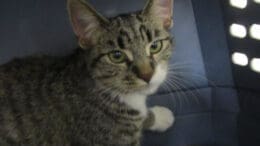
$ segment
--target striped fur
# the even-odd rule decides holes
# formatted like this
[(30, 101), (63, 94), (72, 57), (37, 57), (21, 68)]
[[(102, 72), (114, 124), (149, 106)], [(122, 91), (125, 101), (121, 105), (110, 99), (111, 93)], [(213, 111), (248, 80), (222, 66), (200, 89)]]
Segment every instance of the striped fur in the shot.
[[(172, 45), (171, 36), (165, 26), (158, 23), (159, 19), (153, 20), (141, 11), (136, 13), (121, 15), (107, 19), (96, 13), (94, 9), (82, 0), (68, 0), (69, 13), (75, 33), (78, 37), (81, 48), (76, 50), (73, 54), (63, 57), (51, 57), (47, 56), (35, 57), (29, 57), (21, 59), (16, 59), (6, 64), (0, 66), (0, 145), (3, 146), (140, 146), (140, 139), (142, 136), (142, 129), (148, 129), (153, 125), (156, 120), (154, 114), (146, 107), (145, 102), (146, 96), (155, 92), (164, 79), (167, 73), (167, 64), (172, 52)], [(124, 63), (116, 64), (110, 61), (107, 54), (115, 50), (120, 50), (126, 54), (127, 59)], [(152, 43), (159, 40), (162, 41), (163, 47), (160, 53), (153, 55), (148, 51)], [(143, 78), (138, 74), (147, 74), (147, 72), (153, 73), (149, 83), (145, 82)], [(87, 25), (81, 30), (82, 25), (76, 24), (79, 17), (81, 21), (97, 21)], [(75, 14), (82, 13), (86, 14), (76, 18)], [(73, 10), (80, 10), (80, 13), (74, 13)], [(93, 14), (88, 16), (88, 12)]]

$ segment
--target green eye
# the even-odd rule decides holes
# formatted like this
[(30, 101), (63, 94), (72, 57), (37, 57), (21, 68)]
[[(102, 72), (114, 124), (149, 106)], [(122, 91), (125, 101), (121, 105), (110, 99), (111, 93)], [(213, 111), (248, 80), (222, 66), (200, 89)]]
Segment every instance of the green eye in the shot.
[(150, 53), (152, 54), (156, 54), (160, 52), (162, 48), (163, 44), (162, 46), (162, 41), (156, 41), (154, 42), (153, 42), (150, 48)]
[(110, 60), (114, 63), (118, 63), (117, 64), (125, 62), (126, 58), (126, 57), (125, 53), (124, 53), (120, 51), (113, 51), (109, 53), (108, 56)]

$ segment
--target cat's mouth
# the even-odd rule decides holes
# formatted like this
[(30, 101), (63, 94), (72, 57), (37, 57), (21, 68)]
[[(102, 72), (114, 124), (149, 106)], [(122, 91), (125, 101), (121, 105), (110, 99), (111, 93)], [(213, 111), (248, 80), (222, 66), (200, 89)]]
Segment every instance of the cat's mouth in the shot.
[(144, 95), (149, 95), (155, 93), (160, 86), (162, 84), (158, 83), (153, 83), (151, 82), (147, 83), (143, 81), (141, 81), (142, 83), (138, 85), (132, 86), (128, 86), (128, 93), (140, 93)]
[(162, 65), (158, 65), (156, 68), (156, 69), (149, 82), (146, 81), (142, 79), (138, 78), (137, 81), (138, 79), (137, 83), (138, 85), (134, 87), (131, 88), (137, 92), (140, 92), (146, 94), (151, 94), (155, 93), (160, 86), (164, 81), (167, 75), (167, 67), (163, 67)]
[(126, 95), (124, 94), (140, 93), (144, 95), (149, 95), (155, 93), (160, 86), (164, 81), (167, 75), (167, 67), (163, 65), (157, 65), (156, 69), (149, 82), (144, 81), (144, 80), (132, 75), (131, 77), (129, 74), (129, 76), (122, 78), (122, 80), (115, 80), (111, 82), (111, 78), (108, 82), (104, 82), (104, 80), (101, 81), (103, 82), (98, 82), (101, 87), (105, 90), (107, 90), (115, 92), (115, 94)]

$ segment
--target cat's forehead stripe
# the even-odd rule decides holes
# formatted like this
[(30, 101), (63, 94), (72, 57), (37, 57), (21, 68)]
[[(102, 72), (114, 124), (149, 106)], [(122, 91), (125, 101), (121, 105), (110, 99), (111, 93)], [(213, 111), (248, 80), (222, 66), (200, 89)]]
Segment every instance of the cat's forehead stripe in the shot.
[(154, 30), (155, 37), (159, 37), (160, 33), (161, 32), (157, 29)]
[(148, 29), (146, 29), (146, 33), (148, 41), (149, 42), (153, 41), (152, 40), (152, 35), (150, 30)]
[(141, 15), (137, 14), (136, 17), (137, 21), (138, 19), (140, 23), (141, 22), (142, 24), (143, 20), (143, 19)]
[(123, 38), (121, 37), (123, 36), (119, 36), (117, 39), (118, 47), (119, 45), (120, 49), (125, 49), (125, 43)]
[(141, 36), (143, 40), (148, 40), (146, 41), (151, 42), (153, 39), (153, 35), (151, 31), (151, 30), (148, 29), (145, 25), (141, 25), (139, 28), (139, 31)]
[(119, 47), (121, 48), (119, 49), (126, 49), (126, 43), (127, 45), (130, 41), (131, 43), (131, 38), (128, 31), (124, 30), (125, 29), (120, 29), (119, 34), (117, 38), (117, 42)]
[(118, 26), (119, 27), (123, 25), (123, 19), (121, 17), (117, 17), (116, 22)]
[(126, 40), (130, 42), (131, 39), (129, 33), (125, 30), (121, 29), (119, 33), (120, 33), (120, 36), (125, 37), (123, 38), (128, 39)]
[(145, 40), (145, 35), (144, 37), (145, 30), (145, 26), (143, 25), (141, 25), (139, 29), (140, 35), (141, 33), (142, 40)]
[(131, 43), (135, 43), (137, 40), (135, 39), (141, 39), (144, 43), (148, 43), (152, 42), (154, 38), (159, 36), (160, 35), (160, 31), (158, 29), (156, 30), (152, 29), (145, 23), (143, 18), (142, 15), (138, 14), (134, 14), (130, 15), (121, 15), (117, 17), (116, 17), (112, 20), (115, 25), (113, 26), (116, 26), (118, 30), (117, 36), (115, 37), (113, 41), (118, 48), (123, 49), (132, 49), (127, 47), (131, 47)]
[(113, 47), (115, 47), (115, 44), (113, 40), (109, 40), (108, 42), (107, 40), (108, 45), (109, 45)]

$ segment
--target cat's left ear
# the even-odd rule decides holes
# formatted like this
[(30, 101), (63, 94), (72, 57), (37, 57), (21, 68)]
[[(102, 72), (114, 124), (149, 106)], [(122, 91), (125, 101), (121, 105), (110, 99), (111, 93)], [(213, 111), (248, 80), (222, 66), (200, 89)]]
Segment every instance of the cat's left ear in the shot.
[(172, 20), (173, 12), (173, 1), (175, 0), (148, 0), (148, 1), (142, 13), (143, 13), (144, 16), (150, 18), (150, 19), (155, 21), (155, 22), (160, 24), (161, 26), (162, 24), (165, 29), (170, 29), (173, 25), (173, 18)]
[(98, 37), (101, 36), (105, 26), (109, 23), (109, 21), (95, 10), (90, 4), (85, 1), (87, 0), (68, 0), (67, 5), (69, 15), (73, 29), (75, 33), (79, 40), (79, 44), (82, 48), (86, 48), (86, 46), (93, 45), (94, 45), (97, 40)]

